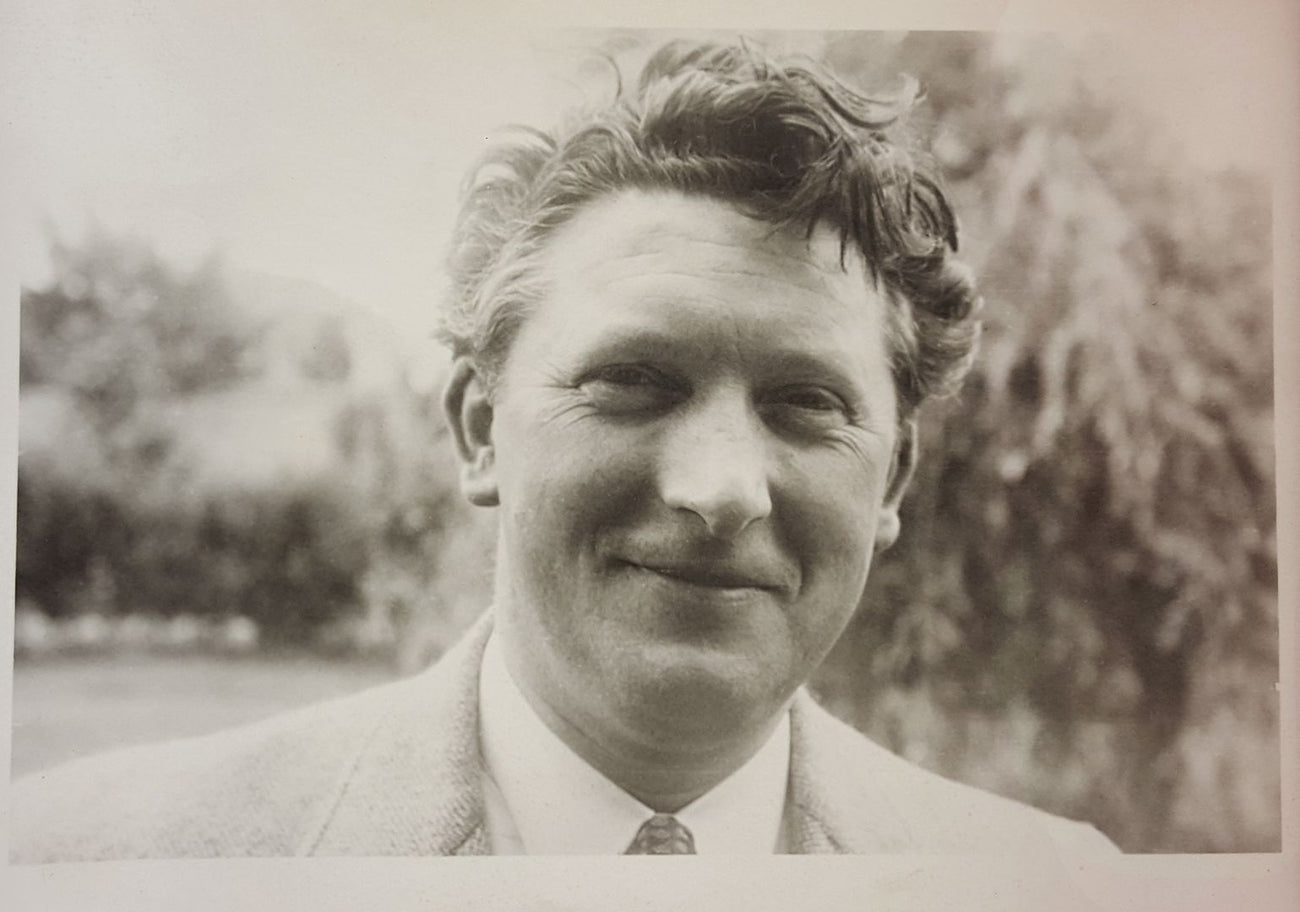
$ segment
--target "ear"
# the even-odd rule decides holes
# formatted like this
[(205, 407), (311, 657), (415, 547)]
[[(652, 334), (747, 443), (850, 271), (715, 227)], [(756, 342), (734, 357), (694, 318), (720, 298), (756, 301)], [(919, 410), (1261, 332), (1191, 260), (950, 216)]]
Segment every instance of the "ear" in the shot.
[(494, 448), (492, 440), (493, 406), (489, 392), (481, 374), (470, 358), (461, 356), (454, 359), (443, 396), (444, 413), (460, 458), (460, 480), (462, 492), (472, 504), (480, 506), (498, 506), (499, 500), (494, 461)]
[(899, 536), (901, 529), (899, 510), (902, 499), (913, 474), (917, 458), (916, 425), (915, 419), (908, 419), (900, 424), (899, 434), (889, 472), (886, 491), (880, 510), (876, 533), (876, 549), (881, 552), (893, 545)]

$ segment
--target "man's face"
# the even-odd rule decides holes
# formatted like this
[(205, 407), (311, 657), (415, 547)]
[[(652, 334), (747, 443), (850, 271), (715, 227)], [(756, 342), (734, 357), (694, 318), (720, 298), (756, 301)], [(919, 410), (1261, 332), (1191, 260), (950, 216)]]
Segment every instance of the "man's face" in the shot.
[(860, 599), (883, 515), (886, 539), (896, 530), (897, 491), (891, 489), (897, 434), (896, 404), (884, 337), (886, 301), (867, 283), (860, 259), (842, 258), (837, 234), (780, 232), (713, 198), (631, 191), (594, 201), (550, 240), (543, 269), (547, 294), (519, 331), (480, 429), (485, 459), (472, 473), (499, 496), (501, 517), (496, 611), (512, 668), (524, 691), (578, 729), (611, 731), (650, 748), (666, 739), (726, 737), (769, 724), (834, 644)]

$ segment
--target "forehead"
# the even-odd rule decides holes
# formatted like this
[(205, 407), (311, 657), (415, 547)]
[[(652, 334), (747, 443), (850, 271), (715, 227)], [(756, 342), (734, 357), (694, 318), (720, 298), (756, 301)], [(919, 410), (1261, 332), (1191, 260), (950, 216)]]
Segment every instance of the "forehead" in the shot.
[(567, 324), (565, 332), (585, 334), (652, 325), (685, 340), (699, 330), (699, 341), (718, 340), (720, 327), (738, 348), (755, 341), (770, 347), (776, 334), (789, 343), (834, 349), (849, 343), (874, 357), (880, 339), (886, 300), (869, 280), (861, 255), (852, 249), (842, 254), (839, 233), (821, 225), (811, 233), (781, 229), (745, 214), (732, 204), (708, 197), (669, 192), (624, 191), (590, 202), (550, 238), (541, 260), (542, 303), (527, 323)]
[(839, 234), (822, 225), (810, 234), (779, 227), (747, 215), (733, 204), (711, 197), (668, 191), (627, 190), (602, 197), (586, 205), (548, 241), (545, 257), (545, 276), (552, 284), (579, 279), (601, 280), (628, 278), (638, 272), (676, 267), (684, 277), (732, 274), (736, 282), (776, 279), (814, 294), (841, 295), (861, 286), (865, 274), (860, 254), (850, 249), (842, 258)]

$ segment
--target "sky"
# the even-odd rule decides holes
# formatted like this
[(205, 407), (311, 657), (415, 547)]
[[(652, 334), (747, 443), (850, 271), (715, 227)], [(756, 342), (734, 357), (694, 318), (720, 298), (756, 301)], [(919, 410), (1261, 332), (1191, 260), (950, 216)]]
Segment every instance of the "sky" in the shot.
[[(212, 0), (10, 0), (0, 13), (0, 94), (6, 130), (0, 140), (7, 254), (16, 257), (21, 282), (39, 286), (48, 275), (49, 238), (76, 239), (90, 223), (145, 240), (174, 262), (187, 265), (215, 252), (237, 266), (314, 281), (379, 313), (411, 338), (428, 335), (441, 286), (441, 260), (461, 178), (495, 126), (512, 122), (546, 123), (576, 97), (574, 49), (595, 38), (527, 27), (505, 30), (489, 15), (454, 19), (440, 3), (391, 0), (363, 5), (293, 0), (260, 4)], [(1151, 29), (1120, 28), (1112, 38), (1122, 78), (1175, 126), (1205, 164), (1267, 168), (1275, 104), (1264, 89), (1277, 74), (1268, 23), (1240, 13), (1219, 21), (1153, 11)], [(996, 23), (1035, 29), (1041, 23), (1022, 4), (1002, 3)]]

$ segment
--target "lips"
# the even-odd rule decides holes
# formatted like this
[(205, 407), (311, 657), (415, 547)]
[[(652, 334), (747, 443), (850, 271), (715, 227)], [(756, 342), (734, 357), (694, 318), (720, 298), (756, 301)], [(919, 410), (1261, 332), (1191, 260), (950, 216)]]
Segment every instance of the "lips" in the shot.
[(705, 588), (724, 590), (749, 589), (776, 591), (785, 588), (778, 575), (765, 568), (740, 566), (734, 564), (690, 561), (624, 560), (629, 566), (677, 581)]

